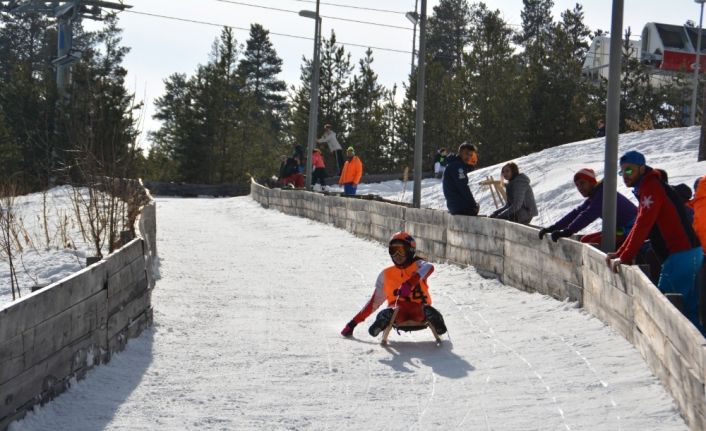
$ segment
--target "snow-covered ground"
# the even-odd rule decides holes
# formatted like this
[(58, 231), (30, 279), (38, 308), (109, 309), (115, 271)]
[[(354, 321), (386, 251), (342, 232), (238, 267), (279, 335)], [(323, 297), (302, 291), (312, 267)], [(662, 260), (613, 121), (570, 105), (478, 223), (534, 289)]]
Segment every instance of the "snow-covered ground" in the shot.
[(329, 226), (266, 210), (247, 197), (230, 199), (159, 199), (157, 211), (161, 277), (153, 293), (155, 327), (129, 344), (126, 350), (95, 370), (66, 393), (11, 426), (11, 430), (282, 430), (286, 429), (425, 430), (447, 429), (546, 430), (687, 430), (670, 397), (650, 372), (638, 352), (621, 336), (572, 305), (535, 294), (528, 294), (481, 277), (472, 269), (439, 264), (429, 283), (436, 307), (443, 312), (452, 338), (437, 348), (428, 332), (391, 336), (391, 345), (385, 349), (366, 333), (368, 321), (355, 330), (355, 340), (343, 339), (338, 332), (370, 295), (378, 272), (390, 263), (386, 248)]
[[(95, 255), (93, 247), (84, 238), (73, 207), (72, 196), (75, 190), (67, 185), (50, 189), (47, 193), (37, 193), (16, 197), (14, 201), (13, 210), (15, 214), (18, 240), (22, 251), (17, 254), (14, 260), (21, 295), (30, 294), (32, 286), (44, 286), (60, 280), (85, 267), (85, 257)], [(0, 254), (0, 305), (12, 300), (9, 262), (5, 254)]]
[[(522, 171), (529, 176), (537, 202), (539, 214), (531, 224), (547, 226), (557, 220), (584, 199), (576, 190), (573, 184), (573, 173), (584, 167), (593, 168), (601, 179), (604, 171), (604, 154), (605, 138), (596, 138), (552, 148), (514, 160)], [(692, 127), (620, 134), (619, 156), (629, 150), (636, 150), (645, 154), (648, 165), (667, 170), (670, 184), (686, 183), (691, 188), (695, 179), (706, 174), (706, 162), (697, 162), (700, 127)], [(469, 176), (472, 192), (480, 204), (481, 214), (490, 214), (495, 208), (489, 187), (477, 185), (489, 175), (499, 180), (502, 163), (474, 171)], [(377, 184), (360, 184), (357, 194), (375, 194), (391, 200), (411, 202), (413, 182), (391, 181)], [(441, 180), (427, 179), (422, 181), (422, 207), (447, 210), (441, 186)], [(636, 202), (630, 191), (619, 177), (617, 190)], [(586, 228), (585, 231), (600, 230), (599, 222)], [(482, 163), (483, 153), (481, 148), (480, 157)]]

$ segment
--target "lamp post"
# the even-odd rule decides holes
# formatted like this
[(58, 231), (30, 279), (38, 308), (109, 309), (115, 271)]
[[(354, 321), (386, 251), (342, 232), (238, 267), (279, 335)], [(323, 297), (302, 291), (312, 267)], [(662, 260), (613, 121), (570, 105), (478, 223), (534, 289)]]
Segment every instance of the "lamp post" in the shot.
[(422, 155), (423, 147), (424, 96), (425, 92), (425, 62), (426, 40), (426, 10), (427, 0), (421, 0), (420, 35), (420, 40), (417, 67), (417, 82), (416, 113), (415, 126), (416, 124), (415, 136), (414, 167), (413, 207), (420, 208), (421, 204)]
[(696, 122), (697, 96), (700, 67), (701, 41), (703, 18), (704, 4), (706, 0), (694, 0), (695, 2), (700, 4), (700, 18), (698, 30), (696, 53), (696, 58), (694, 66), (694, 73), (690, 116), (690, 126), (694, 126)]
[(411, 63), (411, 68), (410, 75), (414, 74), (414, 62), (416, 47), (416, 35), (417, 25), (419, 20), (419, 16), (417, 12), (418, 6), (418, 2), (419, 1), (415, 0), (415, 8), (414, 12), (406, 12), (405, 16), (413, 25), (413, 45)]
[(613, 0), (612, 15), (609, 66), (608, 91), (606, 113), (606, 135), (604, 177), (604, 186), (602, 217), (602, 232), (601, 249), (606, 253), (615, 251), (616, 241), (617, 181), (617, 173), (620, 113), (620, 95), (622, 52), (622, 32), (624, 9), (624, 0)]
[(307, 190), (312, 190), (312, 174), (313, 170), (312, 161), (312, 155), (316, 138), (317, 123), (318, 117), (319, 81), (320, 57), (320, 44), (321, 18), (319, 14), (319, 0), (316, 1), (316, 11), (302, 10), (298, 14), (303, 17), (315, 19), (315, 27), (314, 50), (312, 68), (311, 86), (310, 94), (311, 98), (310, 103), (309, 124), (307, 142), (306, 166), (305, 170), (306, 180), (305, 185)]

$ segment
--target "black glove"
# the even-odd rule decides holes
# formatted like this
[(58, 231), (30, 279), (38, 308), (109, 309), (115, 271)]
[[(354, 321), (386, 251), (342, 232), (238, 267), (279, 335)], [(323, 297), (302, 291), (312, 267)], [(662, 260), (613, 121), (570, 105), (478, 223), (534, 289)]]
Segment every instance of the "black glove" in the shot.
[(552, 229), (550, 228), (542, 228), (541, 230), (540, 228), (539, 234), (538, 236), (541, 241), (545, 235), (552, 232)]
[(562, 229), (564, 230), (558, 230), (551, 233), (551, 237), (552, 241), (557, 242), (559, 238), (566, 237), (570, 237), (573, 233), (573, 232), (567, 229)]

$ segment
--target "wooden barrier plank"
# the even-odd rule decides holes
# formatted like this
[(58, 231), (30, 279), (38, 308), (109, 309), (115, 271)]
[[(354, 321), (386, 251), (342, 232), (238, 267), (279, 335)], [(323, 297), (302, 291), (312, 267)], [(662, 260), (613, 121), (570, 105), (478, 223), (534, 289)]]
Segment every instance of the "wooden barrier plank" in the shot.
[(127, 244), (105, 258), (106, 270), (109, 277), (114, 275), (117, 272), (121, 270), (127, 265), (139, 257), (144, 259), (143, 250), (143, 240), (139, 238), (135, 238)]
[(595, 295), (584, 286), (583, 297), (584, 308), (599, 319), (614, 329), (630, 342), (633, 342), (634, 325), (632, 316), (627, 317), (617, 311), (613, 308), (605, 306), (605, 298)]
[(639, 283), (634, 286), (634, 300), (638, 302), (675, 347), (679, 353), (685, 357), (688, 363), (694, 364), (694, 371), (703, 382), (704, 380), (705, 354), (706, 341), (700, 333), (666, 298), (652, 283)]
[(58, 314), (75, 304), (89, 297), (104, 288), (106, 276), (103, 263), (99, 263), (76, 273), (58, 283), (32, 293), (0, 310), (0, 342), (14, 337), (28, 329), (34, 327), (42, 321)]
[(120, 312), (108, 316), (107, 327), (107, 335), (109, 339), (114, 337), (119, 332), (123, 330), (128, 326), (129, 322), (145, 310), (150, 308), (151, 298), (151, 291), (147, 290), (138, 297), (124, 306)]

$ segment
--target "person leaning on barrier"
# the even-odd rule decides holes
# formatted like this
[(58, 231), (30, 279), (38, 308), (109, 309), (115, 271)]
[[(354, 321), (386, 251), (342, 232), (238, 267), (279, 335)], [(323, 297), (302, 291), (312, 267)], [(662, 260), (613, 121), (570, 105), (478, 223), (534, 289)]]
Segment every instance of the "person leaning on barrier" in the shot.
[(448, 156), (448, 164), (443, 174), (442, 181), (443, 194), (447, 202), (448, 211), (453, 215), (461, 215), (476, 216), (479, 212), (479, 205), (474, 198), (469, 186), (469, 182), (467, 174), (475, 169), (478, 159), (477, 149), (473, 144), (467, 143), (462, 143), (458, 150), (458, 155), (452, 155)]
[[(548, 234), (554, 242), (563, 237), (568, 237), (580, 231), (602, 216), (603, 202), (603, 183), (598, 181), (595, 172), (589, 168), (585, 168), (578, 171), (574, 176), (574, 183), (578, 192), (586, 198), (584, 202), (552, 225), (539, 231), (539, 240)], [(637, 207), (626, 197), (617, 192), (617, 200), (616, 239), (619, 246), (629, 231), (637, 215)], [(602, 235), (601, 231), (581, 236), (580, 241), (585, 243), (600, 244)]]
[(639, 203), (638, 214), (634, 225), (620, 248), (614, 253), (608, 253), (605, 261), (614, 272), (618, 272), (621, 264), (632, 264), (640, 249), (649, 236), (653, 246), (662, 261), (660, 276), (657, 286), (661, 292), (666, 294), (673, 293), (680, 294), (683, 299), (683, 313), (699, 330), (703, 330), (698, 313), (699, 293), (696, 287), (697, 274), (703, 263), (703, 252), (697, 237), (687, 217), (682, 200), (670, 186), (662, 181), (658, 172), (647, 166), (644, 155), (636, 151), (629, 151), (620, 158), (620, 172), (626, 186), (632, 187)]
[(538, 215), (535, 199), (529, 178), (524, 173), (520, 173), (518, 167), (513, 161), (503, 166), (501, 174), (504, 179), (508, 181), (506, 186), (507, 202), (504, 206), (491, 213), (490, 218), (495, 218), (507, 220), (523, 224), (529, 224), (532, 218)]

